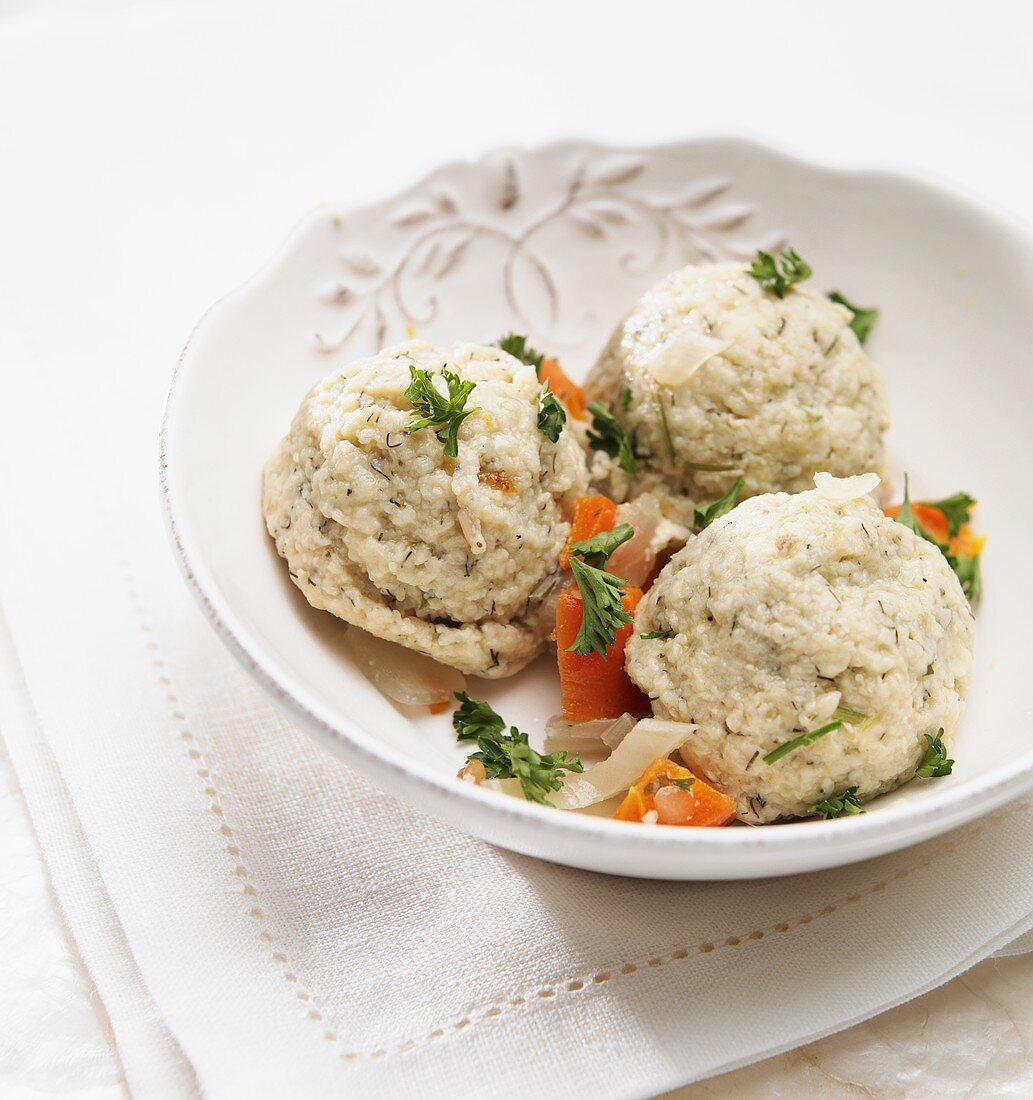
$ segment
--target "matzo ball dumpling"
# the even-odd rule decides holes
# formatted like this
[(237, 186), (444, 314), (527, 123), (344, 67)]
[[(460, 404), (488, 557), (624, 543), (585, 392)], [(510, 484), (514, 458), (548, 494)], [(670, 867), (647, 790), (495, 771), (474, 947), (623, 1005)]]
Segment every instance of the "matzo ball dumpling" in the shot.
[(670, 512), (685, 520), (693, 505), (722, 496), (740, 473), (744, 478), (743, 498), (761, 493), (805, 490), (818, 470), (844, 477), (882, 468), (882, 436), (888, 425), (887, 397), (881, 372), (865, 353), (850, 327), (851, 311), (804, 287), (792, 285), (781, 299), (763, 287), (740, 262), (687, 267), (670, 275), (643, 296), (619, 326), (587, 379), (587, 399), (605, 404), (628, 430), (640, 474), (631, 477), (612, 456), (597, 451), (591, 466), (592, 481), (620, 501), (649, 490), (665, 497)]
[[(541, 612), (567, 533), (573, 500), (585, 491), (587, 480), (584, 453), (567, 427), (553, 443), (537, 425), (540, 385), (533, 369), (496, 348), (466, 344), (447, 350), (414, 340), (350, 364), (318, 383), (305, 398), (287, 434), (264, 469), (263, 509), (268, 529), (289, 566), (292, 580), (310, 603), (376, 635), (418, 651), (470, 674), (497, 677), (518, 671), (540, 651), (552, 626)], [(428, 371), (438, 392), (447, 397), (444, 369), (473, 386), (455, 434), (457, 455), (450, 458), (434, 424), (410, 431), (417, 414), (406, 392), (413, 380), (412, 369)]]
[[(793, 495), (783, 493), (754, 497), (710, 525), (671, 560), (639, 607), (628, 653), (629, 674), (652, 699), (655, 716), (699, 725), (681, 752), (687, 763), (736, 800), (739, 819), (756, 824), (806, 814), (812, 805), (855, 786), (862, 802), (910, 780), (938, 728), (948, 741), (959, 720), (971, 662), (973, 615), (956, 577), (939, 548), (884, 515), (870, 498), (836, 499), (817, 489)], [(838, 721), (843, 724), (767, 763), (764, 757), (804, 734)]]

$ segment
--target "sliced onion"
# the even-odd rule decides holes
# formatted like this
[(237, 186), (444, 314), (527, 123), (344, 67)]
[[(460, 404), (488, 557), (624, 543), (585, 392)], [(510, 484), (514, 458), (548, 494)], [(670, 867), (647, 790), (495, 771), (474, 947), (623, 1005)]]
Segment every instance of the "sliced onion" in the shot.
[(378, 690), (397, 703), (410, 706), (421, 706), (452, 701), (455, 692), (465, 690), (466, 684), (463, 674), (457, 670), (440, 664), (426, 656), (372, 635), (355, 627), (350, 627), (345, 635), (345, 644), (354, 662)]
[(724, 352), (731, 346), (731, 342), (708, 336), (684, 325), (675, 331), (658, 347), (651, 354), (646, 361), (646, 368), (656, 382), (667, 387), (675, 388), (686, 384), (698, 369), (711, 358)]
[(643, 586), (652, 573), (659, 555), (671, 546), (684, 544), (689, 534), (687, 529), (663, 516), (658, 498), (653, 493), (645, 493), (630, 502), (617, 506), (616, 524), (629, 523), (634, 529), (634, 536), (618, 547), (610, 557), (607, 570), (634, 586)]
[(551, 803), (559, 808), (571, 810), (580, 809), (627, 790), (637, 781), (655, 759), (668, 756), (687, 740), (698, 727), (694, 725), (644, 718), (626, 735), (610, 757), (580, 774), (568, 775), (561, 789), (550, 796)]
[(479, 785), (483, 789), (491, 790), (495, 792), (527, 801), (520, 780), (516, 778), (484, 779)]
[(557, 578), (542, 602), (540, 614), (545, 622), (555, 624), (557, 603), (562, 593), (574, 584), (573, 575), (568, 571), (564, 571)]
[(637, 719), (626, 713), (618, 719), (603, 733), (602, 740), (611, 750), (615, 750), (637, 724)]
[(630, 524), (634, 530), (633, 537), (616, 548), (609, 560), (606, 570), (635, 586), (643, 585), (657, 559), (653, 544), (654, 535), (662, 519), (658, 499), (652, 494), (646, 494), (632, 502), (618, 506), (614, 524)]
[(571, 723), (560, 714), (551, 717), (546, 724), (545, 752), (565, 751), (574, 753), (599, 752), (614, 748), (636, 723), (636, 719), (627, 713), (616, 719), (609, 718), (580, 723)]
[(487, 547), (483, 534), (479, 518), (460, 508), (458, 512), (458, 520), (460, 528), (470, 547), (472, 553), (476, 556), (484, 553)]
[(842, 478), (837, 478), (827, 472), (816, 472), (814, 476), (814, 483), (819, 494), (828, 499), (845, 501), (864, 497), (877, 488), (881, 480), (878, 474), (873, 472)]
[(531, 602), (540, 602), (549, 594), (561, 578), (561, 571), (558, 569), (545, 575), (535, 586), (531, 591), (529, 597)]

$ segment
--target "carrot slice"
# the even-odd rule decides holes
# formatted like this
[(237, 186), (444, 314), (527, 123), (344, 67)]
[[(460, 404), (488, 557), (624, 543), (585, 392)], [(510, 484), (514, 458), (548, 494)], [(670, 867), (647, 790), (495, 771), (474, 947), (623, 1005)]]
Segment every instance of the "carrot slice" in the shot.
[(949, 553), (959, 557), (976, 557), (983, 551), (988, 537), (974, 534), (967, 524), (963, 524), (959, 529), (956, 535), (949, 542)]
[(723, 826), (733, 819), (735, 810), (734, 800), (711, 786), (687, 769), (666, 758), (658, 758), (646, 770), (636, 784), (632, 786), (614, 816), (616, 820), (641, 822), (645, 814), (657, 809), (656, 794), (666, 787), (687, 788), (692, 797), (684, 799), (685, 810), (682, 818), (669, 817), (660, 823), (689, 826)]
[(442, 701), (428, 704), (428, 710), (433, 715), (439, 714), (449, 710), (452, 704), (447, 701)]
[(570, 415), (579, 420), (585, 419), (586, 403), (582, 389), (566, 374), (556, 359), (549, 357), (544, 357), (538, 369), (538, 377), (541, 382), (547, 382), (552, 393), (563, 403)]
[[(580, 593), (575, 587), (564, 592), (558, 599), (555, 636), (557, 646), (563, 713), (568, 721), (577, 723), (608, 718), (617, 718), (626, 712), (636, 716), (650, 713), (650, 702), (630, 678), (625, 668), (625, 647), (634, 629), (634, 623), (622, 624), (604, 657), (598, 653), (580, 654), (570, 651), (581, 625), (583, 609)], [(627, 587), (622, 603), (626, 611), (632, 613), (642, 597), (642, 589)]]
[(640, 823), (643, 817), (650, 807), (646, 797), (638, 785), (631, 788), (613, 816), (615, 820), (619, 820)]
[[(950, 540), (950, 530), (946, 515), (938, 508), (928, 505), (912, 502), (912, 510), (916, 519), (926, 532), (940, 544), (947, 544)], [(885, 509), (885, 514), (892, 519), (896, 519), (902, 506), (898, 504)]]
[(580, 497), (576, 502), (570, 532), (567, 543), (560, 554), (560, 564), (562, 568), (569, 568), (569, 548), (572, 544), (592, 537), (602, 532), (612, 530), (616, 524), (617, 504), (605, 496)]
[(727, 824), (733, 819), (735, 812), (735, 801), (697, 777), (693, 790), (696, 800), (696, 805), (690, 824), (697, 826), (722, 826)]

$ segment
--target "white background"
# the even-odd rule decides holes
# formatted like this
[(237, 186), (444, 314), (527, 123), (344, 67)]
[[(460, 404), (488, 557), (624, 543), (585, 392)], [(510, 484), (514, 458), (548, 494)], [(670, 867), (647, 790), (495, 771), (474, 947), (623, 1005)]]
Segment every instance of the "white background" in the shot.
[[(128, 349), (144, 369), (170, 368), (187, 332), (205, 307), (256, 269), (301, 215), (320, 202), (347, 202), (390, 191), (440, 162), (503, 144), (585, 135), (621, 143), (645, 143), (698, 133), (747, 135), (825, 163), (909, 169), (978, 194), (1030, 220), (1033, 215), (1031, 17), (1015, 3), (653, 3), (618, 4), (508, 3), (33, 3), (0, 1), (0, 368), (4, 376), (82, 343), (124, 364)], [(1025, 1043), (1033, 1039), (1033, 964), (993, 963), (885, 1019), (685, 1095), (864, 1095), (893, 1096), (1030, 1095), (1033, 1084)], [(65, 949), (16, 793), (8, 793), (0, 832), (0, 1091), (7, 1095), (119, 1096), (116, 1067), (82, 977)]]

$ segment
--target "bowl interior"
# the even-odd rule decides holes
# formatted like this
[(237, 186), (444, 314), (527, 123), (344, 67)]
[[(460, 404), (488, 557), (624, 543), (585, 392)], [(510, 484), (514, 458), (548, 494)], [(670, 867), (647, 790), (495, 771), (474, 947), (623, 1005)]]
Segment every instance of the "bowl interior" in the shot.
[[(394, 199), (341, 215), (326, 210), (312, 215), (262, 273), (205, 315), (184, 353), (168, 408), (164, 437), (166, 494), (177, 544), (207, 609), (289, 697), (301, 698), (356, 745), (400, 769), (449, 781), (463, 755), (453, 741), (448, 715), (435, 717), (391, 704), (353, 668), (341, 643), (342, 623), (309, 608), (292, 584), (264, 529), (259, 508), (259, 472), (309, 386), (342, 363), (406, 336), (408, 326), (431, 341), (492, 340), (514, 328), (560, 354), (575, 377), (584, 373), (620, 316), (638, 294), (669, 270), (697, 258), (740, 256), (785, 238), (812, 264), (816, 288), (841, 290), (854, 300), (883, 310), (868, 347), (888, 377), (893, 424), (888, 443), (895, 466), (912, 472), (913, 496), (967, 490), (979, 499), (978, 525), (992, 537), (985, 558), (985, 597), (978, 612), (976, 658), (966, 716), (951, 750), (959, 762), (949, 779), (912, 785), (871, 805), (869, 819), (930, 813), (1033, 768), (1030, 693), (1025, 690), (1033, 620), (1033, 589), (1023, 562), (1033, 534), (1033, 512), (1021, 503), (1033, 379), (1028, 364), (1027, 312), (1033, 297), (1033, 250), (1027, 237), (1002, 219), (935, 189), (891, 175), (824, 171), (742, 143), (714, 141), (633, 152), (570, 144), (448, 167)], [(472, 684), (510, 720), (533, 732), (559, 707), (558, 687), (547, 656), (508, 682)], [(693, 843), (692, 830), (671, 830), (681, 846)]]

